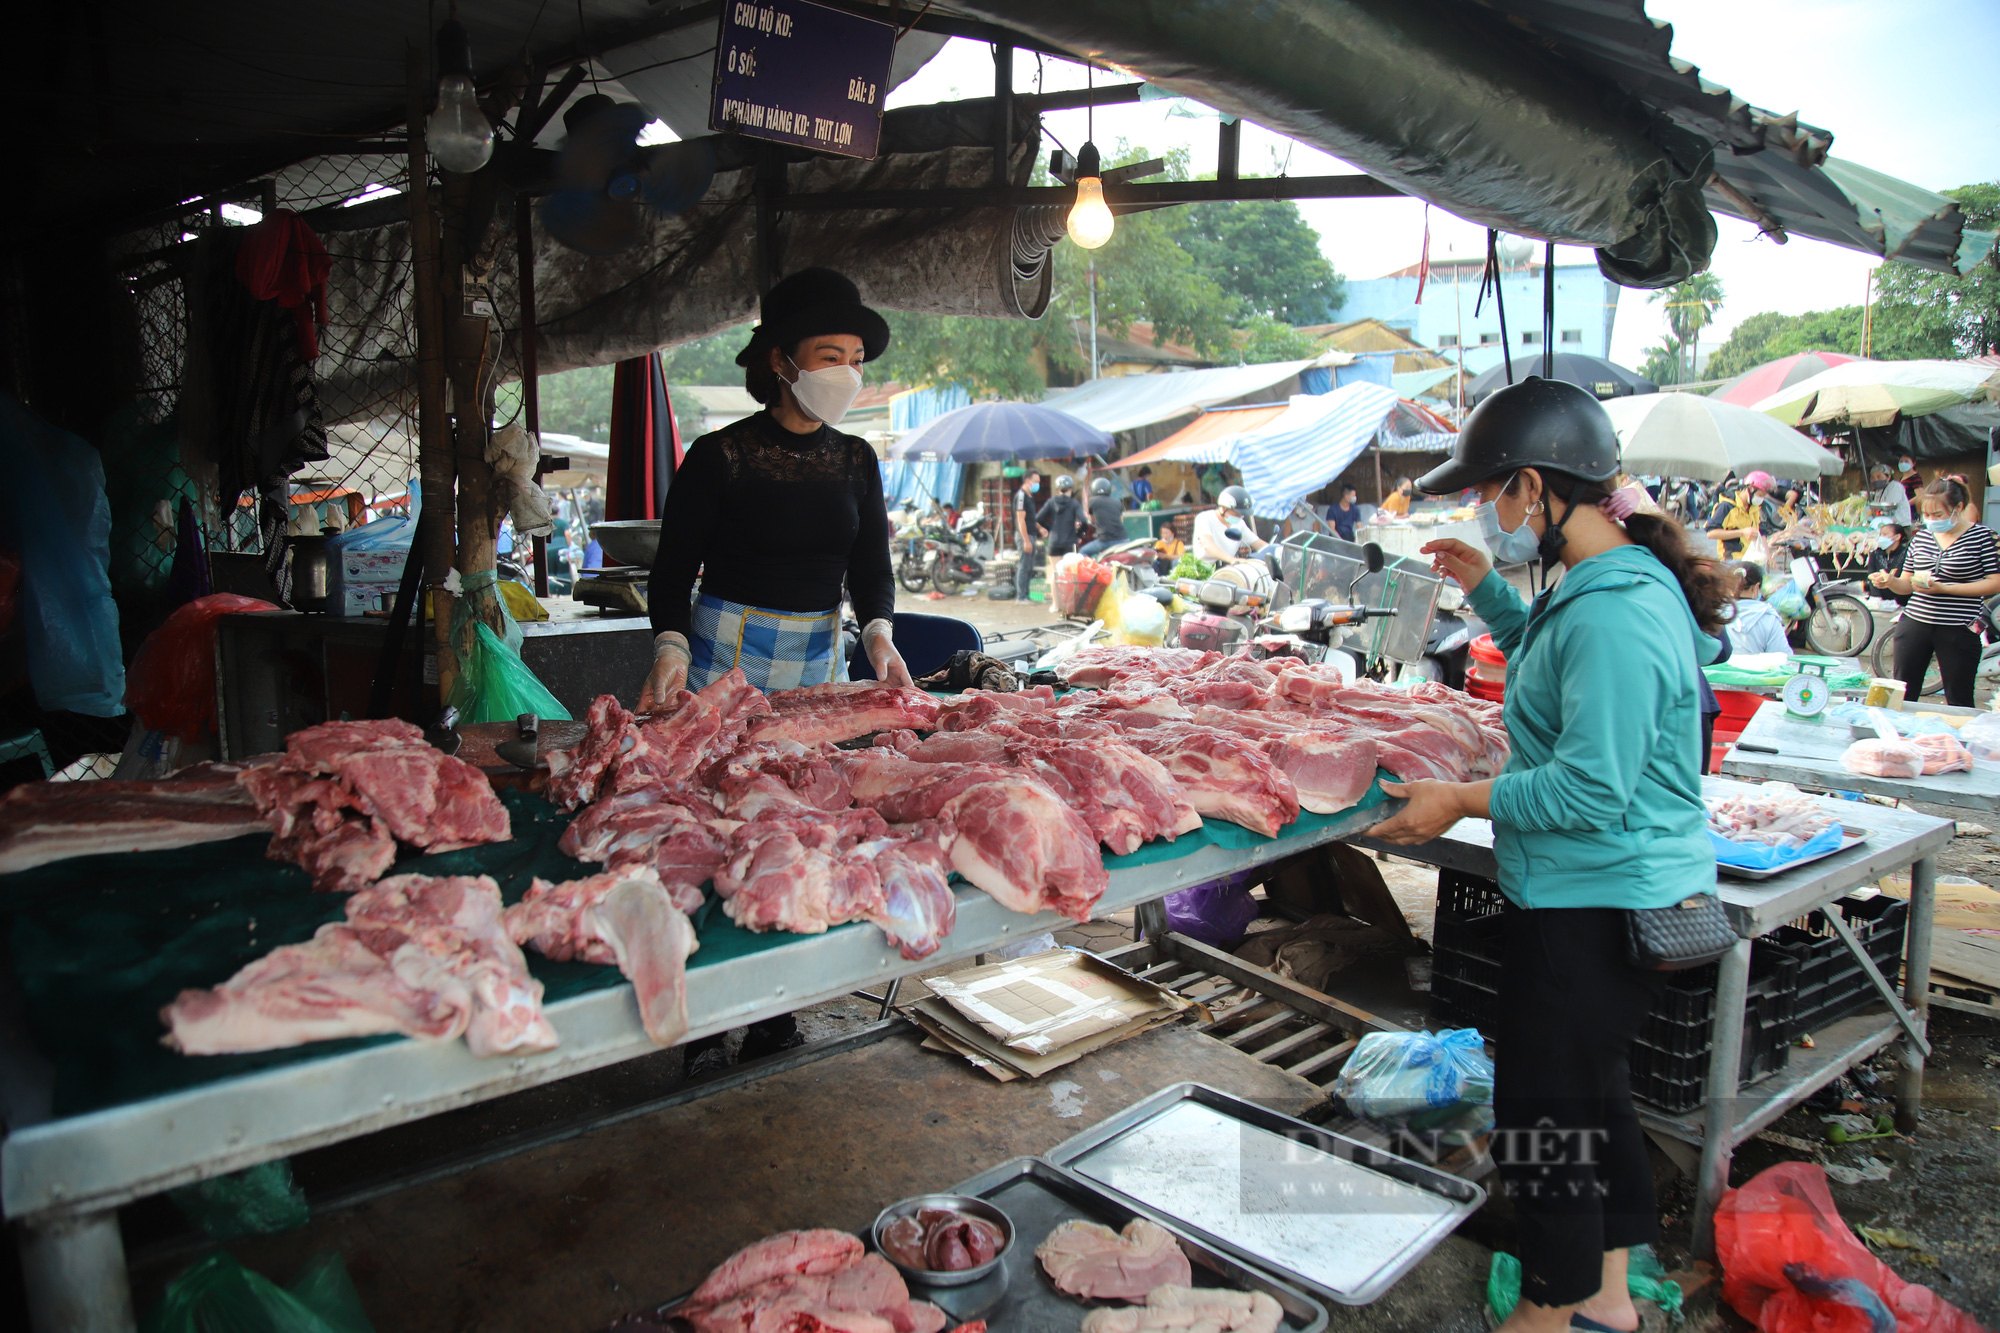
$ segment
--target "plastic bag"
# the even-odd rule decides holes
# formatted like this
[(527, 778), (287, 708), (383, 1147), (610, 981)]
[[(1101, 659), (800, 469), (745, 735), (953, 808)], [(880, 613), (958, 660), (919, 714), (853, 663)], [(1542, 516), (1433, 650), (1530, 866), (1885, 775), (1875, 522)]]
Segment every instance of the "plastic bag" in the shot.
[(1484, 1040), (1476, 1028), (1436, 1032), (1372, 1033), (1363, 1038), (1331, 1089), (1355, 1114), (1374, 1122), (1420, 1133), (1439, 1133), (1446, 1143), (1465, 1143), (1493, 1128), (1493, 1062), (1484, 1051)]
[[(1679, 1285), (1666, 1277), (1664, 1269), (1649, 1244), (1630, 1249), (1628, 1259), (1627, 1288), (1633, 1298), (1652, 1301), (1672, 1322), (1681, 1320), (1684, 1295)], [(1495, 1251), (1489, 1272), (1487, 1300), (1497, 1319), (1504, 1321), (1519, 1302), (1523, 1273), (1519, 1259), (1511, 1253)]]
[(1976, 761), (2000, 762), (2000, 713), (1983, 713), (1967, 721), (1959, 730), (1958, 736)]
[(521, 714), (532, 713), (544, 720), (568, 720), (571, 716), (520, 658), (486, 624), (475, 624), (476, 645), (469, 657), (463, 658), (450, 702), (459, 709), (462, 722), (515, 721)]
[(1796, 582), (1788, 582), (1766, 599), (1782, 618), (1789, 622), (1803, 620), (1811, 614), (1811, 609)]
[(210, 1239), (224, 1240), (251, 1235), (272, 1234), (306, 1225), (311, 1218), (307, 1200), (292, 1176), (289, 1160), (283, 1158), (167, 1191), (169, 1199)]
[(1257, 919), (1260, 908), (1250, 892), (1251, 884), (1262, 879), (1262, 872), (1240, 874), (1167, 894), (1163, 899), (1169, 928), (1215, 947), (1226, 948), (1242, 940), (1250, 924)]
[(122, 713), (125, 682), (117, 613), (108, 577), (110, 515), (100, 454), (80, 437), (47, 424), (5, 392), (0, 392), (0, 444), (10, 468), (8, 484), (0, 489), (0, 544), (18, 553), (22, 562), (21, 618), (25, 629), (29, 673), (40, 708), (109, 717)]
[(1859, 775), (1901, 779), (1917, 778), (1923, 774), (1926, 754), (1912, 742), (1905, 740), (1866, 739), (1854, 742), (1842, 755), (1841, 762), (1846, 771)]
[(123, 701), (148, 729), (160, 731), (189, 744), (216, 730), (217, 698), (215, 671), (216, 622), (225, 614), (279, 609), (272, 602), (221, 592), (182, 605), (144, 641), (133, 660)]
[(171, 1282), (144, 1327), (144, 1333), (375, 1333), (339, 1255), (328, 1253), (313, 1256), (288, 1290), (244, 1267), (226, 1253), (214, 1253), (203, 1259)]
[(1122, 629), (1115, 642), (1139, 646), (1160, 646), (1164, 641), (1168, 626), (1167, 610), (1156, 598), (1140, 595), (1132, 595), (1124, 598), (1118, 606)]
[(1877, 1323), (1862, 1292), (1839, 1284), (1857, 1282), (1884, 1305), (1899, 1333), (1979, 1333), (1976, 1321), (1923, 1286), (1906, 1283), (1864, 1247), (1840, 1218), (1821, 1167), (1814, 1163), (1788, 1162), (1766, 1169), (1743, 1186), (1723, 1194), (1715, 1216), (1715, 1242), (1724, 1277), (1723, 1296), (1736, 1311), (1766, 1333), (1871, 1333)]
[(1923, 772), (1926, 776), (1958, 771), (1973, 771), (1973, 758), (1969, 750), (1961, 743), (1956, 734), (1948, 732), (1923, 733), (1916, 736), (1909, 742), (1924, 754)]
[(1793, 846), (1779, 846), (1758, 842), (1741, 842), (1727, 838), (1710, 829), (1709, 833), (1716, 858), (1719, 863), (1746, 869), (1763, 870), (1773, 869), (1837, 849), (1844, 835), (1843, 827), (1835, 823), (1801, 845)]
[(491, 433), (485, 453), (486, 460), (492, 467), (508, 505), (516, 533), (524, 539), (553, 533), (553, 515), (546, 494), (534, 480), (534, 470), (540, 454), (539, 442), (518, 424), (511, 424)]

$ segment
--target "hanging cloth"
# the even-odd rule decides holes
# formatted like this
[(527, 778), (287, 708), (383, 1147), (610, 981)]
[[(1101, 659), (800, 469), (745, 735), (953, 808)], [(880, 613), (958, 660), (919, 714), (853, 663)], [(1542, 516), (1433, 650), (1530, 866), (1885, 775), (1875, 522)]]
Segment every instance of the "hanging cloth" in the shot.
[(847, 680), (845, 655), (841, 650), (838, 607), (822, 612), (787, 612), (749, 606), (704, 593), (696, 599), (690, 624), (690, 662), (687, 689), (699, 690), (739, 665), (751, 685), (766, 691), (824, 684)]
[(166, 586), (166, 602), (176, 607), (209, 595), (213, 592), (211, 572), (203, 535), (190, 499), (184, 495), (179, 502), (176, 530), (176, 546)]
[(236, 276), (257, 300), (275, 300), (280, 307), (293, 312), (300, 350), (308, 363), (318, 356), (318, 330), (326, 326), (326, 283), (332, 264), (324, 245), (303, 218), (291, 210), (280, 209), (248, 229), (237, 251)]
[(663, 502), (684, 452), (672, 411), (664, 370), (657, 352), (617, 363), (614, 376), (610, 447), (605, 506), (606, 520), (643, 520), (659, 518)]

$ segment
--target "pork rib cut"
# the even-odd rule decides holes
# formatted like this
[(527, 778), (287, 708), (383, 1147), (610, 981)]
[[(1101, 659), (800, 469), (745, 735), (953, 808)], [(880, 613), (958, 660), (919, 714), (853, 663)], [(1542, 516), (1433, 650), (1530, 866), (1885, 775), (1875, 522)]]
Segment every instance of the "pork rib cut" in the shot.
[(238, 785), (233, 771), (214, 776), (146, 781), (35, 781), (16, 786), (0, 797), (0, 874), (8, 874), (67, 858), (105, 853), (155, 851), (224, 840), (269, 829), (250, 794)]
[(1212, 815), (1272, 838), (1297, 817), (1301, 805), (1295, 785), (1255, 744), (1236, 734), (1199, 726), (1171, 723), (1125, 733), (1126, 743), (1158, 759), (1179, 784), (1192, 806), (1204, 816)]
[(807, 746), (856, 739), (873, 733), (901, 728), (928, 731), (938, 726), (939, 703), (920, 689), (886, 686), (871, 682), (843, 682), (775, 692), (770, 695), (771, 714), (752, 723), (743, 735), (746, 741), (790, 740)]

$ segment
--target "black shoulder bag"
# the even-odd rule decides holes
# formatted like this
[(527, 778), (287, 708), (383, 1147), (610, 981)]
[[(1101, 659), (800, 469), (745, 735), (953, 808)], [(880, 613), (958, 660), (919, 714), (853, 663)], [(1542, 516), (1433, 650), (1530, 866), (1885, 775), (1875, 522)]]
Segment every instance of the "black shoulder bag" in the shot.
[(1738, 938), (1717, 895), (1699, 892), (1674, 905), (1660, 908), (1626, 909), (1630, 961), (1642, 970), (1675, 971), (1696, 967), (1717, 960), (1734, 946)]

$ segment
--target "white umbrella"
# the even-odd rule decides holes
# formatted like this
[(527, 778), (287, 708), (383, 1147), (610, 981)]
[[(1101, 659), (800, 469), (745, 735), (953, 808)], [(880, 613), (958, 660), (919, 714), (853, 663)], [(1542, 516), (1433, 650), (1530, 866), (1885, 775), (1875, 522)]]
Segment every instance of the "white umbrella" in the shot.
[(1698, 394), (1673, 392), (1606, 399), (1600, 404), (1612, 421), (1620, 442), (1623, 468), (1628, 473), (1720, 481), (1732, 472), (1739, 476), (1757, 468), (1790, 478), (1837, 474), (1844, 469), (1839, 457), (1770, 415)]
[(1788, 386), (1754, 404), (1754, 409), (1792, 426), (1835, 421), (1865, 427), (1891, 425), (1899, 415), (1919, 416), (1984, 397), (1988, 387), (2000, 382), (2000, 373), (1988, 367), (1962, 362), (1934, 360), (1887, 361), (1857, 360), (1839, 365)]

